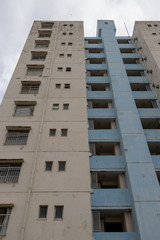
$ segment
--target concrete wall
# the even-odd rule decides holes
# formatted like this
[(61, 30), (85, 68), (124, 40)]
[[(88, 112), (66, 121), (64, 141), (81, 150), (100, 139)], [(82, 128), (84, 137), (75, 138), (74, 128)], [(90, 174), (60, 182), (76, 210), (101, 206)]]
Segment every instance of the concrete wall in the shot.
[[(33, 25), (7, 90), (1, 106), (0, 123), (0, 128), (1, 136), (0, 143), (1, 159), (24, 159), (18, 183), (0, 183), (0, 195), (1, 193), (0, 205), (9, 203), (13, 204), (13, 206), (5, 239), (37, 240), (44, 239), (48, 240), (53, 239), (65, 240), (78, 239), (82, 239), (86, 240), (91, 239), (90, 187), (89, 161), (88, 146), (87, 119), (85, 71), (84, 42), (83, 22), (55, 22), (51, 30), (52, 34), (50, 38), (38, 38), (38, 30), (46, 30), (41, 28), (41, 21), (35, 21)], [(31, 127), (29, 134), (27, 145), (4, 145), (7, 131), (6, 126), (27, 126)], [(27, 117), (14, 117), (15, 101), (36, 101), (36, 105), (34, 111), (33, 116)], [(21, 81), (41, 81), (38, 94), (21, 94)], [(27, 66), (33, 64), (44, 65), (43, 76), (27, 76)], [(47, 51), (46, 60), (31, 60), (31, 51)], [(64, 205), (63, 221), (54, 219), (55, 210), (54, 205)], [(39, 219), (39, 205), (48, 205), (48, 210), (47, 219)], [(35, 48), (35, 40), (50, 40), (49, 48)], [(63, 172), (58, 172), (58, 161), (66, 161), (66, 170)], [(53, 161), (52, 171), (45, 171), (45, 161)], [(62, 138), (60, 132), (62, 128), (68, 128), (68, 136)], [(57, 129), (56, 136), (49, 136), (49, 128)], [(52, 110), (52, 106), (55, 102), (59, 104), (59, 110)], [(63, 103), (69, 103), (69, 110), (63, 110)], [(70, 83), (70, 89), (63, 88), (65, 83)], [(57, 67), (63, 67), (63, 72), (57, 72)], [(65, 67), (71, 67), (71, 72), (65, 72)], [(60, 89), (55, 88), (56, 83), (62, 84)], [(64, 57), (60, 59), (59, 54), (64, 54)], [(66, 42), (65, 46), (61, 46), (61, 42)], [(72, 46), (67, 46), (68, 42), (72, 42)], [(69, 59), (66, 54), (73, 54)], [(68, 35), (62, 35), (64, 31)], [(74, 35), (69, 35), (70, 31)]]

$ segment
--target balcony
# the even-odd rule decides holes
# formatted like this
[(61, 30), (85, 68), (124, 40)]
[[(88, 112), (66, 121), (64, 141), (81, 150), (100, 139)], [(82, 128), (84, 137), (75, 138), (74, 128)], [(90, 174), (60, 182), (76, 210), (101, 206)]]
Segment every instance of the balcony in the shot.
[[(111, 97), (108, 99), (98, 99), (90, 100), (86, 101), (88, 102), (88, 108), (95, 108), (97, 109), (102, 108), (106, 109), (104, 108), (112, 108), (112, 103), (110, 99), (111, 99)], [(93, 94), (90, 96), (91, 98), (92, 99), (94, 94)]]
[(106, 142), (108, 141), (102, 142), (90, 142), (89, 144), (90, 150), (90, 154), (91, 152), (92, 156), (99, 155), (104, 156), (111, 155), (109, 156), (116, 155), (121, 155), (120, 147), (120, 143), (118, 142), (111, 142), (111, 140), (107, 139), (110, 141)]
[(151, 91), (151, 89), (149, 84), (139, 83), (130, 83), (131, 89), (133, 91)]
[(140, 120), (142, 121), (141, 122), (143, 129), (160, 129), (160, 118), (144, 118)]
[(90, 83), (89, 85), (88, 83), (86, 87), (88, 91), (109, 91), (110, 90), (109, 85), (110, 84), (98, 83)]
[(107, 119), (109, 118), (104, 119), (98, 118), (100, 119), (89, 119), (88, 121), (89, 125), (89, 129), (114, 129), (116, 128), (116, 124), (115, 119)]
[(145, 99), (141, 100), (143, 99), (135, 99), (135, 103), (137, 108), (158, 108), (157, 102), (155, 100)]

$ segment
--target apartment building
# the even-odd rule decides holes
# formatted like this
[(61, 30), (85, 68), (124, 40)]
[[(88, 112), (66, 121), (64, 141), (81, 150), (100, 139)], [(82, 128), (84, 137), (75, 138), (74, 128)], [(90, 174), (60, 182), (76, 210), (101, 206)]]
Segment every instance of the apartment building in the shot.
[(159, 240), (160, 232), (160, 189), (159, 185), (160, 175), (160, 112), (159, 103), (134, 41), (131, 37), (117, 37), (114, 22), (110, 20), (99, 20), (97, 26), (97, 37), (84, 37), (83, 28), (83, 22), (77, 21), (60, 22), (56, 21), (35, 21), (33, 25), (3, 100), (1, 108), (0, 121), (1, 136), (0, 141), (0, 239), (11, 240), (43, 240), (71, 240), (78, 239), (89, 240), (93, 239), (100, 240)]
[(160, 103), (160, 21), (136, 21), (134, 26), (133, 37), (136, 46), (147, 72), (149, 76), (149, 78), (156, 93), (157, 97)]

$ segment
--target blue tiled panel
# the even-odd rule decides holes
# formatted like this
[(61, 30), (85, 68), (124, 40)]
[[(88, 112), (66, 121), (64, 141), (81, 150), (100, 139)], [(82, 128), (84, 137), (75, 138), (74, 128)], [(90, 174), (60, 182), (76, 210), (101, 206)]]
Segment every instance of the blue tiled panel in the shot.
[(154, 91), (133, 91), (134, 100), (135, 99), (152, 99), (156, 100), (157, 99), (156, 95)]
[(99, 142), (118, 141), (120, 140), (120, 136), (118, 131), (116, 130), (88, 130), (88, 134), (89, 142), (96, 142), (100, 141)]
[(133, 77), (129, 76), (128, 79), (130, 83), (150, 83), (150, 81), (148, 77), (149, 76), (137, 77), (139, 76)]
[(99, 109), (88, 109), (88, 117), (89, 119), (93, 119), (96, 118), (94, 119), (105, 118), (115, 118), (116, 116), (115, 109), (110, 108), (112, 109), (110, 109), (103, 108)]
[(158, 129), (150, 129), (148, 130), (144, 130), (145, 135), (147, 140), (150, 141), (155, 141), (156, 143), (156, 141), (160, 142), (160, 130)]
[(109, 83), (109, 79), (106, 75), (105, 77), (86, 77), (86, 82), (89, 83)]
[(87, 58), (105, 58), (105, 57), (104, 53), (86, 53), (85, 56)]
[(89, 49), (88, 48), (90, 49), (91, 48), (103, 48), (103, 44), (85, 44), (85, 48)]
[(113, 208), (115, 209), (130, 208), (131, 204), (131, 198), (128, 189), (93, 189), (93, 194), (91, 194), (91, 208), (94, 209), (102, 209)]
[(138, 53), (122, 53), (121, 56), (123, 58), (138, 58), (139, 60), (140, 57)]
[(136, 48), (135, 45), (136, 44), (118, 44), (119, 48), (124, 49), (131, 49)]
[(137, 108), (140, 117), (143, 118), (159, 118), (160, 116), (160, 109), (158, 108), (143, 108), (145, 109), (140, 108), (138, 110)]
[(111, 91), (88, 91), (87, 94), (87, 99), (112, 99), (112, 95)]
[(152, 161), (156, 170), (160, 170), (160, 155), (152, 155)]
[(125, 164), (124, 160), (122, 156), (118, 155), (116, 157), (116, 155), (114, 156), (94, 156), (90, 157), (90, 169), (93, 170), (99, 171), (103, 171), (107, 170), (107, 171), (111, 170), (109, 171), (118, 170), (124, 170), (125, 166)]
[(143, 65), (141, 64), (124, 64), (126, 70), (144, 70), (145, 69)]
[(95, 239), (96, 240), (138, 240), (136, 236), (136, 233), (134, 232), (93, 232), (93, 236)]
[(86, 64), (86, 70), (107, 70), (107, 65), (105, 64)]

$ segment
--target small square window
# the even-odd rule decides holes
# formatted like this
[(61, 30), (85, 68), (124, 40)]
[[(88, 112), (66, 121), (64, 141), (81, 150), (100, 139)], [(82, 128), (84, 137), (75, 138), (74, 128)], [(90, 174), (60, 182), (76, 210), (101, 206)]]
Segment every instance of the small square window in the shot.
[(154, 23), (154, 27), (157, 27), (159, 25), (155, 24)]
[(152, 35), (156, 35), (156, 33), (152, 33)]
[(69, 72), (71, 71), (71, 67), (66, 67), (66, 71)]
[(45, 171), (52, 171), (53, 162), (51, 161), (46, 161), (45, 164)]
[(105, 22), (105, 24), (108, 24), (108, 22)]
[(55, 85), (57, 89), (61, 88), (61, 84), (57, 84)]
[(69, 104), (63, 104), (63, 110), (68, 110), (69, 108)]
[(69, 89), (70, 88), (70, 84), (64, 84), (64, 88), (68, 88)]
[(69, 35), (73, 35), (74, 34), (70, 32)]
[(58, 164), (58, 171), (65, 171), (66, 167), (66, 161), (59, 161)]
[(73, 24), (68, 25), (71, 27), (73, 27)]
[(72, 42), (68, 42), (68, 46), (72, 46)]
[(152, 25), (151, 24), (147, 24), (148, 27), (152, 27)]
[(67, 56), (68, 58), (72, 57), (72, 54), (67, 54)]
[(61, 129), (61, 136), (67, 136), (68, 134), (68, 129)]
[(62, 25), (65, 26), (67, 26), (67, 24)]
[(64, 46), (64, 45), (67, 43), (63, 42), (60, 44)]
[(59, 104), (53, 104), (52, 109), (54, 110), (58, 110), (59, 108)]
[(63, 210), (64, 206), (55, 206), (55, 219), (62, 219), (63, 217)]
[(59, 67), (58, 66), (57, 71), (62, 72), (63, 70), (63, 68), (62, 67)]
[(158, 42), (158, 45), (160, 45), (160, 42)]
[(63, 58), (64, 56), (64, 54), (59, 54), (59, 57)]
[(63, 32), (63, 35), (66, 35), (66, 32)]
[(47, 213), (48, 207), (47, 205), (40, 205), (39, 208), (39, 218), (41, 218), (45, 219), (47, 217)]
[(50, 129), (50, 136), (55, 136), (56, 134), (56, 129)]

